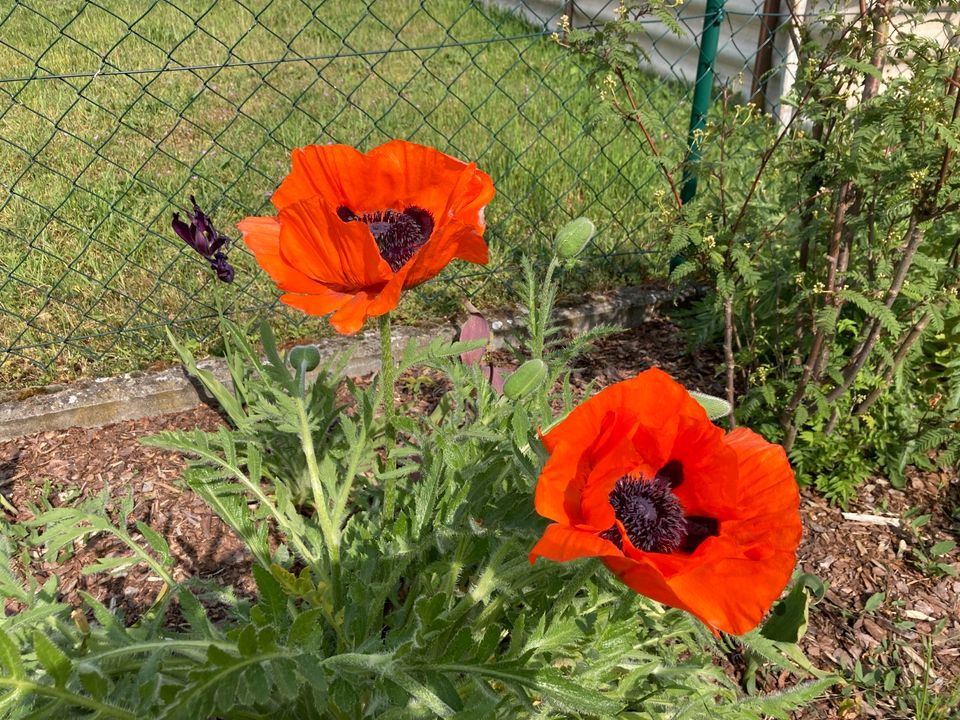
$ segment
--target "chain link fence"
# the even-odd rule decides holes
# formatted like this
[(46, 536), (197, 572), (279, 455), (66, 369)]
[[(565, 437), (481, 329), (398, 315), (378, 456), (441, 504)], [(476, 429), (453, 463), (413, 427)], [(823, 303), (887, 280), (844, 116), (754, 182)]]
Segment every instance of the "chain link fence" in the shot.
[[(601, 1), (335, 0), (1, 0), (0, 13), (0, 383), (10, 387), (143, 368), (167, 356), (165, 328), (204, 346), (216, 318), (209, 267), (170, 232), (170, 213), (184, 210), (192, 193), (224, 231), (249, 214), (270, 214), (269, 196), (289, 169), (290, 149), (312, 143), (344, 143), (366, 149), (398, 136), (474, 161), (494, 178), (498, 193), (487, 213), (491, 262), (486, 268), (456, 263), (402, 307), (410, 320), (455, 312), (464, 293), (486, 301), (501, 297), (521, 252), (541, 252), (558, 224), (585, 213), (598, 223), (599, 233), (574, 290), (622, 282), (638, 269), (636, 258), (657, 242), (645, 231), (658, 207), (659, 174), (636, 129), (597, 112), (596, 84), (581, 61), (549, 39), (563, 13), (581, 27), (610, 18), (618, 3)], [(747, 98), (759, 94), (775, 113), (796, 53), (789, 29), (794, 3), (774, 11), (747, 0), (731, 0), (723, 16), (716, 64), (719, 83)], [(677, 166), (683, 161), (704, 8), (696, 4), (677, 8), (685, 38), (650, 20), (646, 41), (650, 62), (649, 80), (641, 89), (645, 117), (666, 161)], [(225, 300), (225, 311), (244, 318), (269, 309), (283, 337), (317, 336), (322, 325), (275, 305), (277, 292), (240, 247), (230, 257), (238, 272)]]

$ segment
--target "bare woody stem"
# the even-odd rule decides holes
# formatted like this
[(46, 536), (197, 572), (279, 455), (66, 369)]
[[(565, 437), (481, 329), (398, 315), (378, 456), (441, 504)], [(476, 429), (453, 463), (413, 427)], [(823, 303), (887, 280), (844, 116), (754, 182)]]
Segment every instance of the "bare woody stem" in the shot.
[[(801, 115), (801, 110), (813, 96), (816, 84), (811, 81), (803, 96), (798, 101), (794, 111), (787, 122), (783, 126), (772, 144), (768, 146), (762, 155), (759, 165), (738, 213), (731, 227), (730, 232), (735, 233), (746, 215), (747, 210), (765, 174), (765, 169), (772, 158), (790, 132), (795, 120)], [(814, 78), (821, 77), (827, 70), (829, 66), (828, 58), (824, 58), (813, 74)], [(843, 40), (856, 24), (855, 20), (845, 27), (836, 38), (837, 42)], [(858, 19), (865, 15), (865, 8), (862, 6)]]
[(731, 295), (726, 295), (723, 300), (724, 318), (724, 354), (726, 370), (726, 399), (731, 409), (729, 420), (731, 429), (737, 427), (734, 413), (735, 403), (735, 360), (733, 352), (733, 334), (734, 328), (733, 321), (733, 299)]
[(892, 362), (885, 372), (881, 382), (875, 389), (871, 391), (863, 401), (858, 404), (854, 410), (854, 415), (863, 415), (883, 395), (894, 375), (902, 365), (910, 350), (923, 334), (933, 317), (932, 313), (928, 309), (913, 326), (901, 342)]
[[(794, 415), (804, 398), (809, 384), (818, 380), (826, 364), (830, 338), (832, 334), (819, 327), (815, 331), (812, 343), (799, 380), (790, 401), (781, 416), (781, 425), (785, 432), (784, 446), (789, 452), (795, 439), (796, 431)], [(848, 180), (843, 183), (837, 194), (827, 259), (828, 267), (825, 290), (826, 304), (832, 305), (838, 311), (841, 304), (838, 293), (837, 282), (849, 255), (842, 257), (842, 244), (846, 213), (850, 204), (849, 196), (853, 183)]]
[[(838, 316), (844, 304), (840, 291), (849, 262), (852, 241), (849, 236), (848, 213), (855, 215), (860, 212), (861, 200), (852, 181), (848, 179), (842, 183), (837, 196), (831, 228), (827, 260), (828, 265), (825, 292), (826, 301)], [(815, 329), (813, 342), (795, 391), (781, 417), (781, 425), (785, 432), (784, 444), (787, 450), (791, 448), (795, 439), (797, 430), (793, 417), (804, 398), (810, 383), (819, 383), (829, 360), (830, 348), (836, 331), (819, 328)], [(869, 16), (872, 28), (870, 65), (880, 71), (884, 68), (887, 52), (887, 0), (878, 0), (868, 12), (865, 2), (861, 2), (860, 11), (861, 17)], [(864, 104), (876, 97), (879, 89), (879, 82), (873, 74), (865, 74), (861, 99)], [(801, 247), (801, 266), (804, 271), (808, 258), (809, 246)], [(801, 334), (799, 312), (797, 330)], [(831, 418), (830, 427), (835, 423), (835, 415)], [(818, 130), (823, 131), (823, 127), (818, 125)]]
[(638, 125), (642, 132), (658, 166), (666, 179), (671, 189), (677, 209), (682, 208), (682, 201), (675, 181), (672, 174), (666, 166), (652, 136), (643, 121), (635, 97), (622, 69), (617, 67), (614, 70), (630, 104), (631, 112), (624, 110), (614, 98), (614, 103), (621, 115)]

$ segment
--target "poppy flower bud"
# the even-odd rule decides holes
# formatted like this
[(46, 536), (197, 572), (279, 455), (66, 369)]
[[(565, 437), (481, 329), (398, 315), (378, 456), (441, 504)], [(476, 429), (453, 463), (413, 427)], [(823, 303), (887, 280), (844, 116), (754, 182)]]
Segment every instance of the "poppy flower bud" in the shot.
[(504, 395), (513, 400), (517, 400), (527, 395), (542, 385), (547, 376), (547, 366), (541, 359), (531, 359), (522, 364), (515, 372), (508, 377), (503, 386)]
[(595, 233), (596, 229), (594, 223), (586, 217), (580, 217), (564, 225), (557, 233), (555, 239), (555, 252), (562, 259), (571, 260), (577, 257), (583, 250)]
[(287, 360), (294, 369), (301, 373), (309, 372), (317, 368), (320, 362), (320, 354), (317, 348), (312, 345), (302, 345), (293, 347), (287, 355)]

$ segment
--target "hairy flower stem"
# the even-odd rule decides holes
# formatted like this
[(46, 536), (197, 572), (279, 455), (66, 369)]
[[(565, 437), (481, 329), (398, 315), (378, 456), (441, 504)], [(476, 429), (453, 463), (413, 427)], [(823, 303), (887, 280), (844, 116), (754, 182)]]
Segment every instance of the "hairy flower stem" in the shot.
[(309, 421), (303, 399), (299, 397), (297, 404), (302, 449), (307, 465), (317, 522), (320, 526), (329, 559), (330, 577), (335, 599), (339, 597), (340, 587), (340, 538), (338, 529), (330, 515), (329, 508), (313, 441), (313, 431)]
[(381, 365), (380, 380), (383, 397), (383, 406), (385, 421), (386, 440), (384, 450), (386, 458), (385, 464), (387, 475), (385, 489), (383, 511), (385, 518), (392, 519), (395, 510), (397, 489), (395, 473), (396, 467), (396, 459), (393, 453), (396, 443), (395, 412), (394, 398), (395, 386), (395, 368), (392, 350), (391, 325), (390, 313), (380, 316), (379, 322), (381, 339)]

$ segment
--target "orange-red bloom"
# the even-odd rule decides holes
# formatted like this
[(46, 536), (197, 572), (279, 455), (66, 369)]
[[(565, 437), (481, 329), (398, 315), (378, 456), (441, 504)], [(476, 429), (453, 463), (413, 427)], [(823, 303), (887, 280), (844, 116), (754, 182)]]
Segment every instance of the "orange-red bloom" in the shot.
[(284, 292), (280, 300), (313, 315), (333, 314), (330, 322), (341, 334), (357, 333), (367, 317), (383, 315), (397, 306), (401, 291), (435, 277), (454, 257), (483, 265), (489, 260), (485, 243), (483, 209), (495, 194), (491, 179), (473, 164), (465, 164), (434, 149), (395, 139), (364, 154), (344, 145), (310, 146), (293, 151), (293, 169), (271, 198), (278, 215), (246, 218), (238, 226), (257, 261)]
[(742, 427), (724, 435), (685, 389), (660, 370), (652, 369), (605, 389), (575, 409), (542, 439), (550, 455), (540, 476), (535, 499), (537, 512), (554, 521), (529, 555), (532, 563), (539, 555), (559, 562), (590, 556), (599, 557), (626, 585), (652, 599), (691, 612), (714, 631), (742, 634), (754, 628), (780, 594), (790, 578), (802, 532), (797, 485), (783, 449)]

